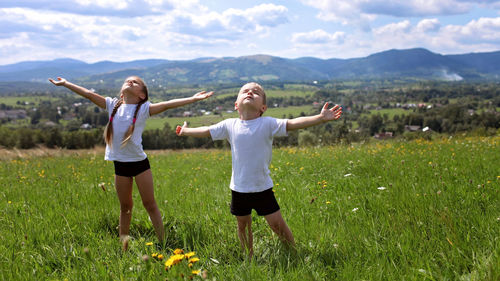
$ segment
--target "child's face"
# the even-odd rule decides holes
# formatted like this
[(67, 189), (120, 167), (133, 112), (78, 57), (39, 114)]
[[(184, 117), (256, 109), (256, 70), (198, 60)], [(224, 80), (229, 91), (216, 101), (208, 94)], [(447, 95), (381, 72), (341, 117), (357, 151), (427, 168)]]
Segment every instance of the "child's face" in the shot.
[(239, 111), (240, 110), (252, 110), (261, 111), (261, 115), (267, 108), (265, 104), (265, 94), (262, 88), (259, 84), (253, 83), (248, 83), (241, 88), (238, 95), (237, 99), (235, 103), (235, 109)]
[(138, 98), (142, 100), (146, 98), (146, 96), (143, 89), (144, 87), (143, 82), (137, 77), (132, 76), (126, 79), (123, 84), (121, 90), (122, 95), (126, 94), (131, 95)]

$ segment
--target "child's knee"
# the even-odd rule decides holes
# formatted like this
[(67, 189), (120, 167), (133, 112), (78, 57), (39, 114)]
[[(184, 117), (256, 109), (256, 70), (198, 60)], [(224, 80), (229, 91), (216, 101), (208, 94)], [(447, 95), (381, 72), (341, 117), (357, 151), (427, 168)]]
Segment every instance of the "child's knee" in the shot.
[(131, 213), (133, 207), (133, 203), (131, 202), (129, 203), (122, 203), (120, 204), (120, 208), (122, 213)]
[(144, 208), (148, 211), (148, 213), (154, 212), (158, 209), (155, 201), (153, 200), (148, 200), (150, 201), (146, 201), (144, 202), (143, 200), (143, 204)]

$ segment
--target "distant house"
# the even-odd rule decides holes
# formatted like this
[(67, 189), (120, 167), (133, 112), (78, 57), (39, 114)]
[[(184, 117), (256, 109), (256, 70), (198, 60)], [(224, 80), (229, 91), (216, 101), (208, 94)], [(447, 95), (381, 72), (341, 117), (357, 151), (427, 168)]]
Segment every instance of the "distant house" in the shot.
[(190, 117), (194, 114), (190, 111), (184, 111), (183, 113), (183, 117)]
[(433, 132), (433, 130), (427, 126), (423, 128), (422, 131), (423, 132), (429, 132), (427, 133)]
[(375, 140), (376, 139), (379, 139), (383, 140), (384, 139), (388, 139), (393, 138), (393, 132), (381, 132), (383, 133), (378, 133), (374, 135)]
[(48, 127), (54, 127), (58, 125), (52, 121), (47, 121), (43, 123), (43, 126)]
[(413, 132), (420, 131), (421, 127), (422, 126), (414, 125), (405, 125), (404, 130), (408, 132)]
[(27, 115), (26, 110), (0, 110), (0, 120), (1, 118), (18, 119), (23, 119), (27, 117)]
[(88, 130), (92, 128), (92, 125), (88, 124), (89, 123), (85, 123), (81, 125), (80, 128), (83, 129)]

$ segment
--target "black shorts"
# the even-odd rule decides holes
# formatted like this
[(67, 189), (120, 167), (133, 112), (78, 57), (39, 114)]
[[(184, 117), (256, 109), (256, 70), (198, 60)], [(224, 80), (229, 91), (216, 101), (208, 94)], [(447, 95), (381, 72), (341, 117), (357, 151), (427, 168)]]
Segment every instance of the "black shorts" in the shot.
[(252, 209), (256, 210), (258, 215), (263, 216), (268, 215), (280, 210), (279, 206), (274, 195), (272, 188), (270, 188), (261, 192), (251, 193), (243, 193), (237, 192), (232, 190), (231, 209), (231, 213), (236, 216), (245, 216), (251, 214)]
[(134, 162), (125, 162), (113, 161), (115, 169), (115, 175), (127, 177), (134, 177), (147, 170), (150, 169), (150, 166), (148, 158), (145, 159), (140, 161)]

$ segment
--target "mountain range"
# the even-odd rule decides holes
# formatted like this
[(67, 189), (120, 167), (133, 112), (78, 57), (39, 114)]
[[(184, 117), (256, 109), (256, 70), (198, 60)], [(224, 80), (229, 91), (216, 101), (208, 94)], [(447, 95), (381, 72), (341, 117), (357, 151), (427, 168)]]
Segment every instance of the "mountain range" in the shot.
[(400, 50), (388, 50), (360, 58), (342, 59), (322, 59), (311, 57), (291, 59), (265, 55), (257, 55), (237, 57), (207, 58), (199, 58), (191, 60), (168, 60), (156, 59), (119, 62), (103, 61), (91, 64), (73, 59), (58, 59), (50, 61), (30, 61), (0, 66), (0, 82), (17, 81), (46, 82), (47, 78), (60, 76), (80, 82), (103, 83), (113, 86), (120, 85), (126, 76), (137, 75), (145, 79), (149, 84), (162, 85), (193, 84), (236, 83), (248, 81), (318, 81), (342, 79), (395, 79), (404, 78), (457, 81), (462, 80), (498, 80), (500, 72), (500, 52), (474, 53), (455, 55), (441, 55), (422, 48)]

